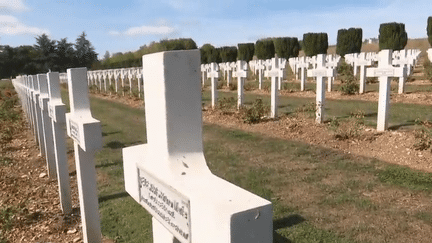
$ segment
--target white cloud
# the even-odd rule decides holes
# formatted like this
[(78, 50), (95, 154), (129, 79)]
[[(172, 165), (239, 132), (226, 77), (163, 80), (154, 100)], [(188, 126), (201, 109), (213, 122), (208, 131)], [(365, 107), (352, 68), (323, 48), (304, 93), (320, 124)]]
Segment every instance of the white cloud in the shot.
[(168, 26), (168, 22), (161, 20), (159, 20), (159, 21), (152, 25), (146, 25), (135, 27), (131, 27), (127, 29), (124, 31), (110, 30), (107, 34), (114, 36), (118, 36), (123, 35), (136, 37), (135, 36), (159, 35), (165, 36), (175, 34), (175, 28)]
[(35, 27), (28, 26), (20, 22), (16, 17), (8, 15), (0, 15), (0, 34), (9, 35), (24, 35), (28, 34), (33, 35), (40, 35), (44, 33), (49, 34), (49, 31), (45, 29), (42, 29)]
[(167, 26), (141, 26), (139, 27), (132, 27), (125, 31), (125, 34), (130, 36), (155, 35), (165, 35), (170, 34), (174, 32), (174, 28)]
[(107, 33), (110, 35), (117, 36), (121, 34), (119, 31), (116, 31), (112, 30)]
[(24, 11), (28, 10), (28, 7), (24, 5), (23, 1), (21, 0), (0, 0), (0, 11), (6, 11), (6, 12), (10, 10), (15, 11)]

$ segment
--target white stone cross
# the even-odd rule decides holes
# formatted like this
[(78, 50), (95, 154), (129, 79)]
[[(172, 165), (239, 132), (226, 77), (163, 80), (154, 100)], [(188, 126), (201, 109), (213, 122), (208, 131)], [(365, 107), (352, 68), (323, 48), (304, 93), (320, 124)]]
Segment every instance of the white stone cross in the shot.
[(333, 77), (337, 74), (336, 73), (334, 68), (326, 68), (325, 65), (325, 54), (318, 54), (316, 59), (317, 61), (317, 67), (316, 69), (312, 69), (307, 71), (308, 77), (316, 77), (317, 86), (316, 89), (316, 122), (319, 123), (323, 123), (324, 119), (325, 99), (325, 79), (323, 78)]
[(36, 143), (38, 143), (39, 139), (38, 136), (37, 123), (36, 119), (37, 120), (35, 112), (35, 107), (33, 99), (34, 90), (33, 85), (32, 76), (28, 75), (26, 78), (27, 94), (28, 98), (27, 101), (30, 113), (31, 125), (33, 133), (34, 134)]
[(391, 77), (398, 77), (402, 75), (405, 69), (402, 67), (393, 67), (391, 62), (392, 60), (392, 50), (380, 50), (379, 55), (378, 68), (368, 68), (366, 74), (367, 77), (379, 77), (379, 95), (378, 108), (377, 127), (377, 131), (385, 131), (388, 127), (388, 114), (390, 99), (390, 85)]
[(236, 63), (236, 67), (234, 72), (233, 73), (233, 77), (237, 77), (237, 84), (238, 82), (237, 89), (238, 97), (237, 108), (240, 109), (243, 105), (244, 92), (243, 85), (244, 87), (244, 82), (248, 75), (248, 67), (247, 62), (242, 60), (238, 60)]
[(68, 164), (66, 149), (66, 143), (64, 131), (65, 125), (65, 118), (66, 106), (62, 103), (59, 78), (59, 73), (55, 72), (51, 72), (47, 74), (49, 100), (48, 105), (49, 115), (52, 121), (52, 127), (53, 141), (57, 174), (60, 201), (62, 210), (65, 215), (71, 214), (72, 209), (71, 196), (71, 192), (69, 179)]
[(31, 77), (33, 88), (33, 97), (32, 97), (34, 104), (35, 121), (38, 137), (37, 135), (39, 147), (42, 155), (45, 155), (45, 147), (43, 130), (43, 126), (41, 114), (41, 110), (39, 98), (40, 95), (38, 82), (37, 77), (37, 75), (32, 75)]
[(363, 52), (361, 53), (355, 57), (355, 62), (360, 68), (360, 82), (359, 93), (362, 94), (365, 92), (366, 80), (366, 67), (372, 65), (372, 60), (367, 58), (366, 55), (367, 54)]
[(267, 77), (271, 77), (271, 117), (273, 118), (277, 117), (278, 99), (278, 79), (280, 79), (280, 74), (281, 70), (279, 67), (279, 62), (277, 57), (271, 59), (270, 65), (267, 65), (267, 69), (265, 71), (264, 75)]
[(86, 68), (73, 68), (67, 70), (70, 106), (70, 113), (66, 114), (67, 135), (74, 140), (75, 163), (76, 165), (78, 188), (84, 243), (101, 243), (101, 235), (98, 205), (98, 199), (96, 179), (96, 172), (94, 158), (95, 152), (102, 147), (102, 138), (100, 122), (92, 117), (90, 109), (90, 103), (88, 95), (88, 89), (85, 78), (87, 72)]
[(47, 164), (48, 173), (51, 178), (56, 178), (56, 167), (54, 147), (53, 140), (52, 127), (51, 120), (49, 116), (49, 110), (48, 106), (49, 98), (48, 93), (47, 74), (38, 74), (37, 76), (40, 94), (39, 98), (39, 102), (41, 110), (42, 129), (44, 136), (45, 157)]
[(258, 72), (258, 79), (259, 87), (260, 91), (262, 89), (262, 85), (263, 79), (264, 71), (266, 67), (264, 64), (264, 60), (257, 60), (256, 65), (255, 63), (255, 68)]
[(306, 81), (306, 73), (305, 73), (309, 66), (309, 64), (306, 60), (306, 57), (304, 56), (299, 58), (299, 63), (298, 61), (297, 67), (300, 68), (300, 72), (301, 78), (300, 77), (301, 87), (301, 91), (305, 91)]
[(282, 82), (285, 77), (285, 69), (287, 60), (284, 58), (278, 58), (278, 69), (280, 70), (279, 74), (278, 83), (278, 89), (281, 90), (282, 88)]
[(126, 191), (153, 216), (153, 242), (166, 243), (180, 242), (184, 243), (199, 242), (213, 243), (228, 242), (244, 242), (255, 243), (272, 242), (272, 213), (271, 202), (261, 198), (212, 174), (207, 165), (203, 152), (200, 70), (200, 50), (187, 50), (156, 53), (143, 56), (144, 86), (147, 144), (137, 145), (123, 149), (124, 174)]
[(212, 108), (215, 108), (217, 104), (218, 96), (217, 86), (219, 75), (219, 71), (217, 63), (211, 63), (210, 66), (207, 76), (211, 79), (211, 88)]
[(201, 64), (200, 68), (201, 67), (202, 81), (202, 85), (204, 88), (207, 77), (207, 64)]
[(235, 62), (226, 62), (225, 64), (225, 68), (227, 83), (227, 87), (230, 87), (231, 86), (232, 78), (232, 74), (235, 67)]
[(407, 55), (407, 53), (405, 49), (399, 51), (396, 59), (393, 59), (392, 64), (392, 65), (396, 65), (400, 67), (402, 67), (406, 70), (402, 73), (402, 76), (399, 76), (398, 89), (398, 93), (400, 94), (404, 93), (405, 89), (405, 82), (410, 71), (411, 71), (411, 67), (412, 61)]
[(121, 86), (122, 94), (124, 97), (125, 93), (125, 80), (127, 73), (127, 69), (122, 68), (120, 71), (121, 81), (122, 79)]

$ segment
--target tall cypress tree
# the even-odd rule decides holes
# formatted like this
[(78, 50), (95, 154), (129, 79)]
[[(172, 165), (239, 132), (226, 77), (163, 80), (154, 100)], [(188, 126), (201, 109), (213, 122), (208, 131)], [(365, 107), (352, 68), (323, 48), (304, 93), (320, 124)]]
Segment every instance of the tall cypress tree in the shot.
[(384, 23), (380, 25), (379, 34), (379, 46), (380, 50), (386, 49), (397, 50), (402, 50), (406, 45), (408, 40), (408, 36), (406, 31), (405, 30), (405, 24), (401, 23), (397, 23), (393, 22), (394, 23)]
[(352, 28), (348, 29), (339, 29), (338, 31), (337, 42), (336, 53), (341, 56), (344, 56), (345, 54), (352, 53), (358, 53), (361, 51), (362, 43), (362, 29), (360, 28)]
[(89, 68), (91, 67), (92, 63), (97, 61), (97, 54), (94, 49), (94, 48), (90, 42), (90, 41), (86, 39), (86, 35), (84, 31), (76, 40), (75, 48), (76, 50), (76, 56), (75, 54), (76, 59), (75, 63), (77, 67), (85, 67)]
[(427, 26), (427, 30), (428, 40), (431, 46), (432, 46), (432, 16), (430, 16), (429, 18), (428, 16)]
[(327, 33), (307, 33), (303, 35), (303, 49), (306, 55), (309, 56), (314, 56), (318, 54), (325, 54), (327, 53), (328, 45), (328, 37)]

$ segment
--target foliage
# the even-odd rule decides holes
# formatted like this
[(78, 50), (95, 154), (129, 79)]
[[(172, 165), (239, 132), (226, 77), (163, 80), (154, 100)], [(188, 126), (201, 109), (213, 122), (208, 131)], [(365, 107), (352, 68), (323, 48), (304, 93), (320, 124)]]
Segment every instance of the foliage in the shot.
[(211, 63), (220, 63), (222, 62), (221, 55), (221, 48), (215, 48), (213, 49), (212, 49), (208, 58), (208, 62)]
[(201, 59), (201, 63), (203, 64), (207, 64), (212, 62), (209, 61), (211, 54), (215, 48), (213, 45), (209, 44), (204, 44), (200, 49)]
[(287, 59), (293, 57), (298, 57), (300, 49), (301, 49), (300, 44), (298, 40), (298, 38), (281, 37), (279, 38), (274, 38), (273, 41), (274, 42), (275, 52), (277, 53), (278, 57)]
[(427, 30), (428, 40), (431, 46), (432, 46), (432, 16), (429, 16), (427, 22)]
[(364, 112), (361, 111), (354, 114), (351, 117), (344, 121), (342, 121), (334, 117), (330, 120), (329, 125), (330, 129), (334, 131), (334, 138), (338, 140), (343, 140), (359, 138), (362, 134), (363, 129), (364, 131)]
[(424, 72), (426, 76), (426, 78), (430, 81), (432, 81), (432, 65), (431, 61), (427, 58), (426, 57), (423, 66), (424, 64)]
[(318, 54), (325, 54), (327, 53), (328, 45), (328, 37), (327, 33), (305, 33), (303, 36), (303, 44), (302, 48), (307, 56), (314, 56)]
[(239, 43), (238, 46), (238, 60), (242, 60), (248, 62), (253, 59), (254, 51), (255, 47), (254, 43)]
[(269, 110), (269, 106), (264, 105), (262, 99), (256, 99), (252, 105), (251, 107), (243, 107), (242, 110), (242, 118), (245, 123), (251, 124), (261, 122), (265, 114), (267, 114)]
[(340, 91), (345, 95), (351, 95), (356, 94), (359, 90), (359, 85), (356, 79), (353, 74), (353, 68), (348, 64), (344, 61), (339, 65), (338, 70), (338, 78), (341, 82), (342, 84), (340, 87)]
[(432, 130), (427, 128), (423, 126), (423, 127), (414, 131), (415, 140), (415, 144), (413, 145), (414, 149), (419, 150), (427, 150), (431, 148), (432, 148)]
[(148, 45), (141, 46), (139, 50), (134, 52), (119, 53), (115, 53), (108, 59), (101, 62), (97, 62), (93, 64), (92, 69), (111, 69), (120, 68), (135, 67), (142, 66), (142, 56), (148, 54), (165, 51), (178, 50), (184, 50), (197, 49), (196, 43), (192, 39), (188, 38), (181, 38), (177, 39), (165, 39), (158, 42), (152, 42)]
[(237, 100), (233, 97), (225, 97), (221, 99), (219, 99), (217, 104), (216, 109), (219, 109), (223, 114), (227, 114), (231, 112), (232, 112), (232, 110), (236, 109), (237, 105)]
[(393, 22), (394, 23), (384, 23), (380, 25), (379, 34), (379, 46), (380, 50), (386, 49), (397, 50), (402, 50), (406, 45), (408, 40), (408, 36), (406, 31), (405, 30), (405, 24), (401, 23), (397, 23)]
[(226, 47), (222, 47), (220, 53), (222, 62), (235, 62), (237, 59), (238, 52), (236, 46), (224, 46)]
[(270, 59), (274, 57), (275, 55), (275, 47), (272, 39), (264, 39), (262, 40), (257, 40), (256, 44), (255, 45), (255, 55), (256, 55), (258, 59), (263, 60)]
[(91, 41), (87, 40), (85, 32), (83, 32), (76, 40), (75, 46), (76, 52), (76, 66), (81, 67), (85, 67), (90, 68), (92, 64), (96, 61), (97, 61), (97, 54), (94, 50), (94, 48), (90, 42)]
[(362, 29), (360, 28), (352, 28), (348, 29), (339, 29), (338, 31), (337, 42), (336, 53), (341, 56), (344, 56), (345, 54), (352, 53), (358, 53), (361, 51), (362, 43)]

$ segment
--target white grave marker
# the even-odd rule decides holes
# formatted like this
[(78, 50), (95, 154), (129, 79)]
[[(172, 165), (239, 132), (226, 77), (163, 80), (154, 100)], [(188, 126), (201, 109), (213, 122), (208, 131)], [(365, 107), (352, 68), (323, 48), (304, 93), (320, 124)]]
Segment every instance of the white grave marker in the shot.
[(280, 74), (281, 70), (282, 72), (284, 71), (279, 68), (279, 63), (278, 58), (272, 58), (271, 61), (270, 65), (267, 66), (267, 70), (265, 70), (265, 76), (267, 77), (271, 77), (271, 117), (273, 118), (277, 117), (278, 99), (278, 79), (280, 79)]
[(48, 173), (50, 178), (56, 178), (56, 167), (54, 147), (53, 140), (52, 127), (51, 120), (49, 116), (49, 110), (48, 106), (49, 98), (48, 93), (47, 74), (38, 74), (37, 76), (40, 93), (39, 99), (39, 103), (41, 108), (41, 112), (42, 128), (44, 136), (45, 158), (47, 163), (47, 167)]
[(392, 66), (392, 50), (383, 50), (379, 52), (379, 57), (378, 68), (367, 68), (367, 77), (379, 77), (379, 93), (377, 127), (377, 131), (385, 131), (388, 127), (388, 114), (390, 99), (390, 85), (391, 77), (397, 77), (403, 75), (404, 69), (403, 67), (396, 68)]
[(243, 88), (245, 79), (246, 79), (248, 74), (247, 67), (247, 63), (246, 61), (238, 60), (236, 63), (236, 68), (234, 73), (233, 71), (233, 76), (238, 78), (237, 79), (238, 84), (237, 87), (238, 97), (238, 101), (237, 106), (239, 110), (242, 105), (243, 107), (243, 102), (244, 90)]
[(217, 63), (212, 63), (211, 62), (210, 67), (208, 74), (208, 78), (209, 76), (211, 80), (211, 92), (212, 104), (212, 108), (215, 108), (217, 104), (218, 96), (217, 85), (219, 76), (219, 72)]
[(325, 99), (325, 80), (324, 78), (330, 77), (334, 77), (335, 75), (335, 69), (333, 68), (325, 68), (325, 54), (318, 54), (316, 57), (316, 61), (317, 67), (316, 69), (312, 69), (307, 71), (309, 77), (316, 77), (317, 86), (316, 91), (316, 122), (319, 123), (323, 123), (324, 119)]
[(309, 64), (306, 60), (306, 57), (304, 56), (299, 58), (299, 63), (297, 65), (298, 68), (300, 68), (300, 72), (299, 75), (301, 75), (301, 91), (305, 91), (306, 79), (306, 71), (309, 66)]
[(208, 167), (203, 153), (200, 69), (200, 50), (187, 50), (156, 53), (143, 56), (144, 79), (148, 81), (144, 83), (147, 144), (133, 146), (123, 149), (124, 174), (126, 191), (153, 216), (153, 242), (180, 242), (184, 243), (199, 242), (213, 243), (228, 242), (236, 242), (261, 243), (272, 242), (272, 212), (271, 203), (212, 174)]
[(80, 206), (84, 243), (97, 243), (101, 242), (101, 235), (98, 205), (98, 198), (96, 180), (96, 172), (94, 160), (95, 152), (102, 147), (102, 138), (100, 122), (92, 117), (90, 109), (90, 104), (88, 94), (88, 89), (85, 81), (86, 73), (86, 68), (73, 68), (67, 70), (68, 78), (69, 95), (70, 103), (70, 113), (66, 114), (67, 133), (74, 141), (74, 146)]
[(49, 111), (49, 115), (52, 121), (53, 144), (54, 146), (58, 182), (61, 207), (64, 214), (70, 214), (72, 210), (71, 196), (71, 192), (69, 179), (68, 164), (66, 149), (66, 143), (64, 131), (66, 106), (62, 102), (59, 81), (59, 73), (55, 72), (51, 72), (47, 74), (49, 100), (48, 107)]
[(41, 110), (39, 98), (40, 95), (38, 82), (37, 77), (37, 75), (32, 75), (32, 80), (33, 88), (34, 90), (32, 100), (33, 98), (35, 118), (37, 130), (38, 137), (37, 135), (39, 147), (42, 155), (45, 155), (45, 147), (43, 129), (43, 124), (41, 114)]

